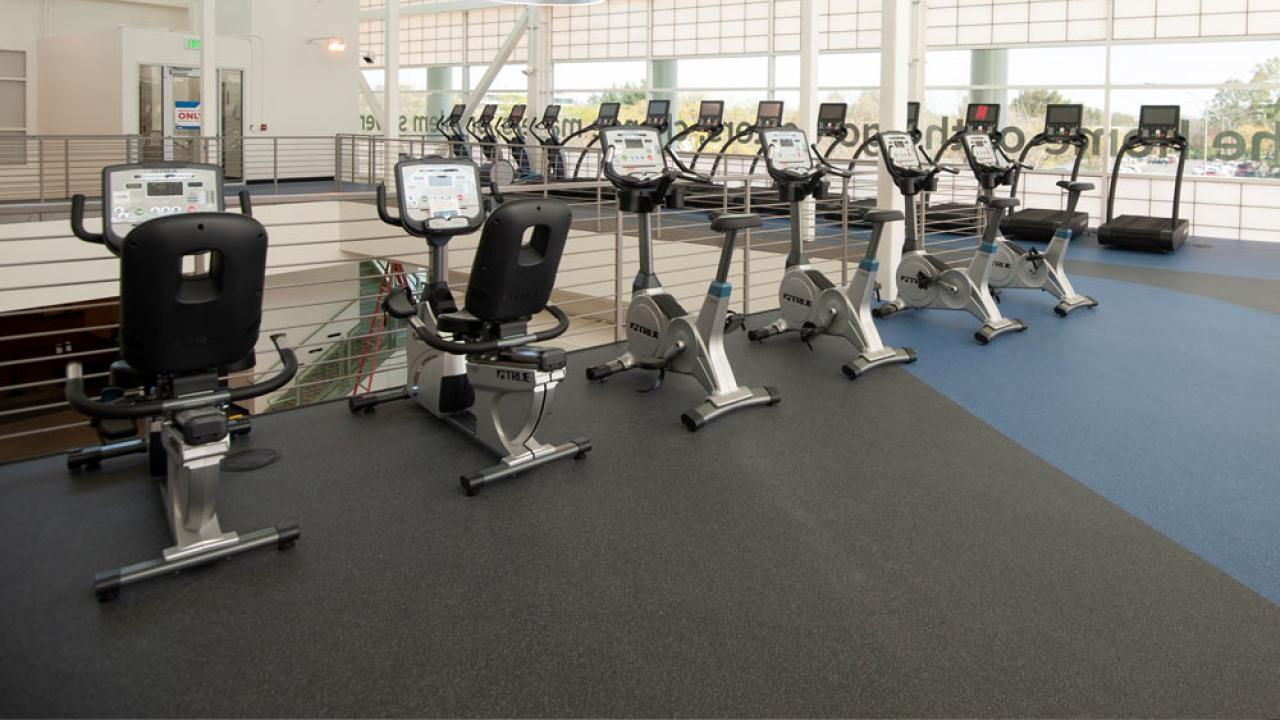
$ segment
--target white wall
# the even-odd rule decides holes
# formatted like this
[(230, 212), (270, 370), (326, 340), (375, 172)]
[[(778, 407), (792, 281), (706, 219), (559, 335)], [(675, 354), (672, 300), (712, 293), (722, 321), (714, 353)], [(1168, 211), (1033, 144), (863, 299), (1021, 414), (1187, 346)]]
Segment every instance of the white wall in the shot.
[(37, 0), (5, 0), (3, 4), (3, 21), (0, 21), (0, 50), (20, 51), (26, 53), (26, 120), (28, 132), (33, 132), (37, 126), (38, 116), (37, 108), (38, 98), (36, 93), (38, 65), (37, 60), (37, 41), (39, 37), (38, 28), (40, 27), (41, 5)]
[(144, 3), (103, 0), (0, 0), (0, 49), (24, 51), (27, 56), (27, 129), (32, 134), (53, 132), (42, 127), (40, 113), (39, 40), (44, 37), (81, 35), (100, 32), (124, 25), (186, 30), (189, 26), (187, 4), (182, 0), (173, 0)]
[[(24, 50), (28, 57), (28, 130), (33, 134), (133, 133), (137, 130), (137, 64), (199, 65), (199, 51), (185, 49), (184, 40), (196, 34), (184, 1), (162, 0), (144, 3), (107, 0), (1, 0), (0, 49)], [(218, 66), (246, 69), (245, 106), (246, 134), (267, 136), (330, 135), (358, 130), (357, 105), (358, 2), (349, 0), (217, 0)], [(108, 88), (98, 66), (105, 45), (118, 53), (112, 65), (124, 68)], [(89, 116), (83, 105), (67, 97), (67, 91), (90, 97), (115, 120)], [(348, 44), (345, 53), (331, 53), (322, 44), (307, 41), (339, 36)], [(41, 68), (42, 54), (48, 54), (49, 68)], [(78, 46), (86, 55), (77, 58), (73, 51)], [(44, 88), (58, 97), (42, 98)]]
[[(50, 135), (75, 134), (124, 134), (122, 95), (120, 91), (122, 79), (120, 62), (121, 38), (117, 29), (92, 34), (41, 38), (38, 45), (40, 71), (35, 83), (38, 87), (40, 123), (28, 132)], [(133, 111), (136, 118), (138, 103), (135, 89)]]
[[(259, 88), (247, 88), (246, 95), (260, 97), (259, 113), (249, 115), (250, 126), (266, 123), (270, 135), (328, 135), (358, 131), (358, 41), (359, 9), (356, 0), (273, 0), (247, 3), (251, 16), (250, 26), (263, 40), (257, 49), (264, 70)], [(312, 44), (307, 41), (327, 37), (341, 37), (346, 43), (346, 52), (332, 53), (320, 44)]]

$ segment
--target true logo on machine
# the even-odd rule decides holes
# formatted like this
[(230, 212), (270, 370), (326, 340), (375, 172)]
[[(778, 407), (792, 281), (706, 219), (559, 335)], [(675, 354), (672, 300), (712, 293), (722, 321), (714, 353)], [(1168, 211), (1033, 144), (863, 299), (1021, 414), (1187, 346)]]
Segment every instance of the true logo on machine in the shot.
[(631, 321), (633, 322), (629, 322), (629, 329), (651, 338), (658, 339), (659, 335), (658, 331), (647, 327), (637, 322)]
[(498, 369), (496, 372), (497, 379), (502, 381), (525, 382), (530, 382), (532, 379), (532, 373), (528, 371), (503, 369)]
[(805, 306), (806, 307), (812, 307), (812, 303), (809, 299), (783, 292), (781, 297), (786, 301)]
[(917, 277), (904, 275), (899, 277), (899, 281), (904, 284), (919, 285), (919, 281)]

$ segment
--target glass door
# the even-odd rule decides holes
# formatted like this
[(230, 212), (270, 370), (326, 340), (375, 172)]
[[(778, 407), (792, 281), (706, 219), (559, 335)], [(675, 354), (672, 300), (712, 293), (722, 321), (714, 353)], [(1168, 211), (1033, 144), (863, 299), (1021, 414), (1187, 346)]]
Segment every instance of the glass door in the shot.
[(221, 162), (226, 180), (243, 180), (244, 151), (243, 142), (243, 70), (219, 70), (221, 102), (219, 121), (219, 133), (221, 145)]
[(168, 107), (164, 113), (166, 134), (170, 139), (166, 147), (165, 160), (185, 162), (202, 162), (200, 134), (203, 112), (201, 104), (200, 70), (196, 68), (165, 66), (164, 71), (164, 88)]
[(142, 161), (159, 161), (165, 159), (164, 138), (165, 134), (164, 107), (163, 67), (155, 65), (142, 65), (140, 69), (139, 98), (139, 133), (141, 137), (138, 159)]

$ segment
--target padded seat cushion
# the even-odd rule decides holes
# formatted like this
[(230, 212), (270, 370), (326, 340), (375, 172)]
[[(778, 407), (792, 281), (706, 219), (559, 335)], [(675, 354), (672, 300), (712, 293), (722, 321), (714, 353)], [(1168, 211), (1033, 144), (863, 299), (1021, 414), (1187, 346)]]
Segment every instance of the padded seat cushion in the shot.
[(726, 232), (730, 230), (737, 230), (762, 227), (764, 221), (759, 215), (753, 214), (729, 213), (712, 213), (711, 229), (717, 232)]
[(862, 218), (865, 222), (872, 223), (885, 223), (904, 220), (904, 215), (901, 211), (890, 209), (873, 209), (865, 212)]
[(437, 324), (440, 331), (451, 333), (473, 335), (479, 334), (484, 329), (484, 322), (464, 309), (454, 312), (441, 314), (437, 319)]

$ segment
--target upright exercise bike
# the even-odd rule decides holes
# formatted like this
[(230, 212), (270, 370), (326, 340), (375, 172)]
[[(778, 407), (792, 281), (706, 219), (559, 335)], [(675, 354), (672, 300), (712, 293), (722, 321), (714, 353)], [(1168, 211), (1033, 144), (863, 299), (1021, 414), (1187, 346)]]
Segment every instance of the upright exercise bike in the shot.
[(1030, 165), (1009, 159), (987, 133), (969, 132), (961, 135), (961, 143), (967, 160), (981, 188), (979, 200), (987, 205), (988, 221), (984, 227), (984, 242), (994, 242), (996, 250), (989, 279), (991, 288), (1041, 289), (1048, 292), (1059, 301), (1053, 310), (1058, 316), (1065, 317), (1074, 310), (1083, 307), (1097, 307), (1097, 301), (1074, 290), (1065, 270), (1065, 257), (1072, 236), (1071, 223), (1081, 192), (1094, 189), (1091, 183), (1059, 181), (1058, 185), (1068, 192), (1068, 205), (1066, 213), (1045, 252), (1020, 246), (1006, 239), (1000, 229), (1003, 212), (992, 214), (991, 210), (996, 188), (1012, 182), (1012, 176), (1020, 169), (1030, 169)]
[(899, 131), (880, 132), (877, 139), (882, 160), (888, 173), (906, 200), (906, 234), (903, 253), (896, 275), (898, 298), (878, 306), (872, 315), (877, 318), (885, 318), (908, 308), (965, 310), (984, 324), (973, 336), (983, 346), (996, 337), (1011, 332), (1025, 331), (1027, 327), (1023, 320), (1003, 318), (990, 292), (989, 283), (997, 247), (993, 240), (1000, 218), (1007, 209), (1018, 206), (1015, 198), (979, 198), (987, 206), (988, 220), (985, 234), (967, 268), (953, 268), (927, 250), (916, 222), (915, 198), (919, 193), (934, 190), (938, 172), (958, 173), (957, 169), (934, 162), (923, 164), (910, 134)]
[(760, 136), (767, 171), (775, 182), (780, 199), (790, 203), (790, 251), (786, 259), (786, 269), (779, 289), (780, 317), (770, 325), (749, 331), (749, 338), (757, 342), (788, 331), (797, 332), (806, 343), (821, 334), (843, 337), (851, 343), (858, 354), (842, 367), (849, 379), (856, 379), (868, 370), (885, 365), (912, 362), (917, 358), (913, 350), (887, 347), (882, 343), (871, 314), (875, 288), (876, 254), (886, 223), (900, 221), (904, 218), (900, 211), (871, 209), (865, 212), (864, 221), (872, 225), (871, 236), (864, 259), (859, 264), (849, 284), (838, 288), (819, 270), (810, 263), (804, 252), (801, 227), (802, 202), (809, 197), (824, 199), (827, 191), (826, 173), (847, 177), (844, 171), (834, 167), (814, 148), (810, 148), (803, 130), (787, 128), (761, 130)]
[(604, 172), (617, 189), (619, 209), (636, 213), (639, 225), (639, 271), (635, 277), (627, 317), (627, 352), (620, 357), (587, 370), (588, 380), (598, 381), (635, 367), (659, 371), (659, 385), (667, 370), (693, 376), (709, 394), (705, 401), (680, 416), (683, 423), (690, 432), (733, 410), (756, 405), (775, 405), (781, 398), (771, 387), (745, 387), (738, 385), (724, 349), (723, 336), (730, 321), (729, 312), (731, 285), (727, 282), (738, 231), (763, 225), (757, 215), (721, 214), (712, 219), (711, 229), (725, 234), (717, 271), (697, 316), (691, 316), (661, 284), (653, 269), (653, 249), (650, 215), (661, 206), (679, 207), (678, 194), (672, 192), (675, 181), (680, 177), (706, 182), (706, 178), (668, 167), (659, 132), (655, 128), (643, 126), (617, 126), (600, 131), (604, 150)]
[[(405, 386), (349, 397), (351, 412), (368, 412), (384, 401), (414, 398), (432, 414), (448, 422), (501, 456), (498, 463), (461, 477), (462, 488), (471, 496), (487, 484), (565, 457), (583, 458), (592, 446), (582, 438), (555, 446), (536, 440), (535, 433), (550, 413), (555, 390), (566, 374), (567, 358), (563, 349), (533, 346), (561, 335), (570, 327), (567, 316), (549, 301), (570, 226), (571, 212), (562, 201), (546, 198), (509, 200), (486, 218), (479, 168), (468, 160), (429, 158), (399, 161), (396, 166), (399, 217), (388, 210), (385, 186), (376, 188), (380, 219), (428, 241), (430, 249), (430, 276), (422, 297), (416, 303), (408, 286), (389, 295), (382, 307), (388, 314), (409, 322), (407, 378)], [(458, 308), (448, 286), (447, 245), (452, 237), (482, 229), (462, 308)], [(557, 320), (549, 330), (529, 332), (530, 317), (545, 309)]]

